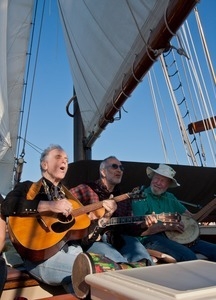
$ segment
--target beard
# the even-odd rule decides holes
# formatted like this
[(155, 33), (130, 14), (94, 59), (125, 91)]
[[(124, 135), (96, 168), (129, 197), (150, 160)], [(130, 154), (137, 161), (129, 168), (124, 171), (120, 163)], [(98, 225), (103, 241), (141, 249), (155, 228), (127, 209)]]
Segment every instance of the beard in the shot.
[(165, 192), (165, 189), (163, 189), (155, 187), (152, 185), (151, 187), (151, 191), (154, 195), (159, 196)]

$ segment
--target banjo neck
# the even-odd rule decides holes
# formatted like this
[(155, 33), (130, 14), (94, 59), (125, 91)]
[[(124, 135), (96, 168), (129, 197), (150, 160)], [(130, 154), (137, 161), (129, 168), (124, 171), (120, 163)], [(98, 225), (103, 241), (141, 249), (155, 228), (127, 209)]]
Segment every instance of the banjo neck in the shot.
[(195, 220), (200, 222), (208, 216), (216, 207), (216, 198), (215, 198), (212, 200), (198, 212), (197, 213), (193, 215), (193, 217)]

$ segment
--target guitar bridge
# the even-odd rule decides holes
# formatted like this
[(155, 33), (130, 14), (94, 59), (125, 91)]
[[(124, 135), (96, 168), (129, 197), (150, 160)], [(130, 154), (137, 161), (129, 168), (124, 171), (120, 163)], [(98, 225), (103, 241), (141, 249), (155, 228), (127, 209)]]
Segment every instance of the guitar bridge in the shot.
[(47, 232), (49, 232), (50, 231), (44, 220), (40, 217), (37, 217), (37, 220), (41, 227)]

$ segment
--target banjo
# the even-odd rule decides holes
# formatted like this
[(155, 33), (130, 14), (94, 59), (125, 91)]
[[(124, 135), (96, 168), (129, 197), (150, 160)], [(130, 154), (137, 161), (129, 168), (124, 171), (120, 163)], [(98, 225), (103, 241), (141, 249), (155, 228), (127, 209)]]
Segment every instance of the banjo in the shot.
[(181, 217), (181, 221), (183, 222), (185, 229), (183, 233), (180, 233), (176, 231), (165, 231), (165, 233), (168, 238), (181, 244), (185, 244), (185, 245), (193, 243), (198, 238), (200, 234), (200, 230), (198, 222), (199, 222), (203, 221), (205, 217), (209, 215), (216, 207), (216, 198), (212, 200), (204, 207), (192, 217), (182, 215)]
[(184, 231), (185, 232), (181, 233), (177, 231), (165, 231), (165, 233), (168, 238), (181, 244), (188, 244), (192, 243), (199, 237), (200, 231), (199, 226), (196, 220), (192, 218), (187, 216), (181, 215), (181, 221), (183, 222), (184, 226)]

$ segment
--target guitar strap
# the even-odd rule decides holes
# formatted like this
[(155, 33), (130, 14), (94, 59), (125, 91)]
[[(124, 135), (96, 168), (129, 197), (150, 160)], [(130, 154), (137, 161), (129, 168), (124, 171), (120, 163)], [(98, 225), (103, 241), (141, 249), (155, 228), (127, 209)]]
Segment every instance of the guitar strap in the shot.
[(33, 183), (30, 188), (27, 194), (27, 199), (29, 200), (33, 200), (40, 190), (40, 189), (42, 185), (42, 179), (41, 179), (37, 182), (33, 182)]
[[(39, 181), (35, 182), (33, 182), (27, 194), (27, 199), (29, 200), (33, 200), (40, 190), (43, 183), (42, 182), (42, 177)], [(72, 194), (63, 184), (62, 187), (62, 188), (65, 194), (67, 199), (75, 200), (78, 203), (82, 206), (83, 206), (81, 202), (76, 198)]]

